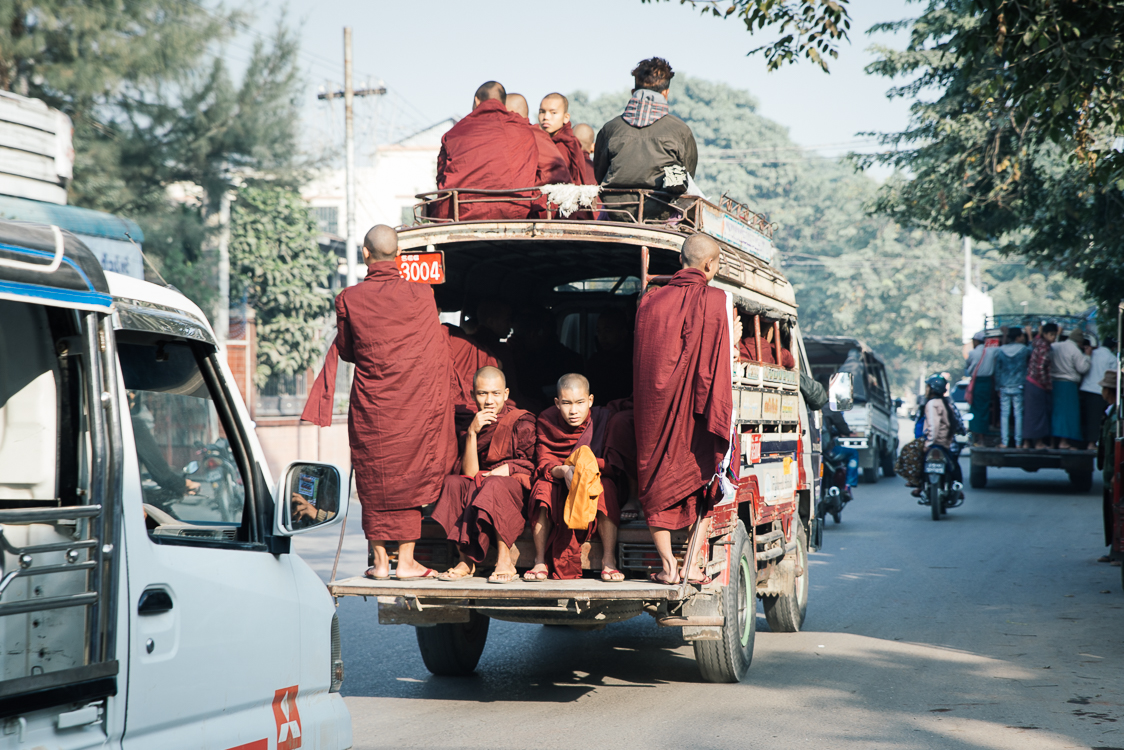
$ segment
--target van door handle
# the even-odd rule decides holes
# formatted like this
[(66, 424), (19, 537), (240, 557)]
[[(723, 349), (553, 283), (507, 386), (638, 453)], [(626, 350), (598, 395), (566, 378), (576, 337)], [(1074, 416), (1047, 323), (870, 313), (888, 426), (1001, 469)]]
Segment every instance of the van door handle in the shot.
[(168, 591), (162, 588), (153, 588), (143, 591), (138, 602), (137, 613), (141, 616), (158, 614), (173, 610), (173, 601)]

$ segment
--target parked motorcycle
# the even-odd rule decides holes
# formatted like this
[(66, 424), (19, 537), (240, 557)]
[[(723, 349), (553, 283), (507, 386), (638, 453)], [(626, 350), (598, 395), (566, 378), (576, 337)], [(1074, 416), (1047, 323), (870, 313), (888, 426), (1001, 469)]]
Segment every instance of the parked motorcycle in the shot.
[(925, 451), (921, 488), (921, 496), (917, 503), (924, 505), (929, 505), (933, 520), (937, 522), (948, 509), (962, 505), (964, 501), (963, 484), (958, 478), (960, 474), (958, 461), (962, 448), (962, 444), (954, 441), (949, 449), (935, 444)]

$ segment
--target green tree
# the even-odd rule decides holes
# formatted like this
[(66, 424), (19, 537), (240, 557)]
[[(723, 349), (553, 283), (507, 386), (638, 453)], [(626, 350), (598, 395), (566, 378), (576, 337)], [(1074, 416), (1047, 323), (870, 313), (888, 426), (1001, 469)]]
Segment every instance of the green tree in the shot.
[(901, 168), (901, 174), (881, 188), (874, 209), (906, 225), (951, 232), (987, 241), (1011, 257), (1022, 256), (1043, 271), (1062, 271), (1083, 282), (1090, 295), (1105, 307), (1116, 304), (1124, 279), (1124, 182), (1118, 178), (1120, 153), (1105, 148), (1120, 131), (1120, 87), (1124, 70), (1121, 35), (1124, 30), (1124, 2), (1054, 3), (1047, 0), (931, 0), (919, 18), (876, 27), (886, 29), (910, 28), (910, 41), (905, 50), (880, 49), (881, 57), (867, 71), (908, 80), (890, 90), (889, 95), (915, 98), (907, 130), (882, 136), (888, 151), (859, 159), (860, 166), (878, 162)]
[[(724, 18), (735, 17), (741, 19), (751, 34), (759, 33), (765, 29), (775, 30), (781, 36), (772, 42), (750, 50), (749, 54), (764, 52), (768, 70), (774, 70), (803, 56), (820, 66), (826, 73), (830, 70), (825, 57), (838, 58), (838, 43), (849, 38), (850, 19), (847, 6), (849, 0), (680, 0), (680, 4), (688, 4), (714, 16)], [(659, 0), (640, 0), (644, 2), (659, 2)]]
[(332, 310), (332, 296), (325, 283), (334, 270), (334, 259), (321, 252), (317, 244), (317, 226), (309, 208), (295, 191), (274, 185), (252, 185), (239, 190), (232, 207), (230, 252), (232, 275), (232, 297), (245, 297), (257, 316), (258, 363), (254, 378), (257, 386), (262, 387), (273, 374), (294, 375), (314, 366), (323, 355), (315, 334), (318, 322)]

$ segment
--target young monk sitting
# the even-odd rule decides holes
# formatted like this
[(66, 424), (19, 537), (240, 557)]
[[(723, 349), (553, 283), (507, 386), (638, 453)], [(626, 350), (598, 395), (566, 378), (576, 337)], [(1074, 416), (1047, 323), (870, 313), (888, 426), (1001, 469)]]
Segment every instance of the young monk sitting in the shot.
[[(774, 330), (772, 326), (767, 327), (762, 333), (762, 343), (760, 356), (757, 355), (755, 335), (751, 323), (747, 326), (743, 326), (745, 330), (749, 330), (750, 334), (739, 341), (738, 361), (757, 362), (768, 364), (777, 364), (775, 353), (775, 346), (773, 342)], [(781, 366), (788, 369), (795, 368), (795, 361), (791, 351), (782, 348)]]
[(583, 149), (570, 124), (570, 115), (568, 109), (568, 99), (560, 93), (550, 93), (542, 100), (538, 114), (539, 125), (551, 138), (565, 158), (574, 184), (597, 185), (592, 166), (587, 158)]
[[(535, 456), (535, 477), (530, 504), (536, 564), (523, 576), (527, 581), (543, 581), (550, 575), (557, 579), (581, 578), (581, 543), (576, 532), (565, 525), (563, 512), (571, 485), (575, 480), (575, 468), (567, 461), (583, 446), (587, 446), (596, 458), (597, 470), (606, 472), (604, 457), (608, 422), (611, 414), (607, 408), (594, 407), (588, 380), (580, 374), (570, 373), (558, 379), (555, 405), (542, 412), (537, 421)], [(616, 568), (615, 549), (619, 516), (616, 485), (609, 476), (601, 476), (602, 491), (597, 498), (596, 528), (603, 546), (601, 580), (606, 581), (624, 581), (624, 575)]]
[(507, 583), (517, 576), (512, 552), (515, 542), (525, 527), (524, 507), (534, 466), (532, 462), (535, 440), (535, 419), (530, 412), (514, 408), (508, 401), (509, 392), (502, 370), (487, 365), (477, 371), (473, 380), (473, 395), (478, 411), (464, 433), (460, 465), (461, 475), (448, 476), (433, 516), (459, 548), (460, 560), (457, 565), (438, 576), (442, 580), (455, 580), (474, 575), (476, 565), (483, 562), (493, 541), (497, 550), (497, 563), (488, 583)]

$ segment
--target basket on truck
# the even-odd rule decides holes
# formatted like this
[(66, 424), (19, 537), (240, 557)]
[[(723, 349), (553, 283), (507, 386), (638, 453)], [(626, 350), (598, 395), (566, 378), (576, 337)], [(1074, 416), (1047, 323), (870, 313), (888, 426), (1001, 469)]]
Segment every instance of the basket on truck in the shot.
[[(1016, 468), (1033, 473), (1043, 469), (1066, 471), (1074, 490), (1087, 493), (1092, 487), (1096, 451), (1050, 448), (1000, 447), (1000, 407), (998, 394), (993, 388), (989, 404), (982, 408), (987, 414), (986, 423), (974, 418), (969, 421), (970, 464), (969, 483), (973, 489), (986, 488), (988, 468)], [(985, 318), (985, 347), (1001, 346), (1008, 330), (1026, 328), (1035, 330), (1045, 323), (1056, 323), (1059, 341), (1075, 329), (1082, 328), (1086, 337), (1096, 340), (1086, 317), (1073, 315), (1031, 314), (1001, 314)], [(974, 413), (981, 411), (978, 394), (974, 392), (975, 378), (969, 380), (971, 393), (969, 408)]]
[[(441, 311), (469, 311), (482, 299), (502, 299), (514, 308), (529, 303), (549, 307), (556, 318), (559, 342), (587, 359), (594, 351), (597, 316), (610, 307), (633, 314), (641, 294), (666, 282), (680, 268), (679, 251), (687, 235), (706, 232), (721, 244), (720, 268), (713, 284), (730, 293), (747, 326), (743, 335), (762, 336), (771, 329), (782, 352), (795, 358), (795, 368), (757, 362), (737, 362), (733, 380), (734, 460), (739, 471), (736, 497), (724, 498), (695, 529), (672, 532), (672, 543), (678, 560), (696, 560), (712, 582), (665, 585), (649, 582), (648, 575), (662, 566), (644, 519), (621, 522), (616, 559), (627, 580), (612, 583), (593, 578), (488, 585), (483, 578), (418, 582), (353, 577), (328, 583), (333, 596), (377, 597), (380, 623), (414, 625), (425, 665), (436, 674), (461, 675), (473, 672), (484, 650), (490, 619), (593, 629), (648, 613), (661, 626), (682, 628), (684, 639), (691, 642), (704, 679), (730, 683), (744, 678), (752, 658), (758, 598), (773, 631), (795, 632), (802, 626), (808, 602), (808, 552), (819, 544), (820, 528), (813, 512), (820, 490), (820, 413), (806, 406), (800, 380), (810, 369), (800, 334), (793, 288), (774, 265), (769, 223), (728, 198), (717, 205), (696, 196), (670, 197), (653, 191), (635, 190), (633, 203), (614, 203), (612, 221), (559, 219), (549, 202), (546, 219), (419, 222), (398, 231), (401, 256), (424, 254), (443, 263), (434, 292)], [(457, 563), (457, 549), (435, 522), (427, 518), (413, 554), (420, 563), (440, 571)], [(420, 195), (419, 220), (434, 201), (451, 202), (447, 215), (457, 217), (461, 198), (454, 190)], [(582, 569), (588, 574), (601, 568), (600, 539), (593, 538), (582, 546)], [(533, 543), (528, 529), (517, 542), (519, 572), (531, 568)], [(477, 200), (520, 200), (527, 191), (497, 191)]]

